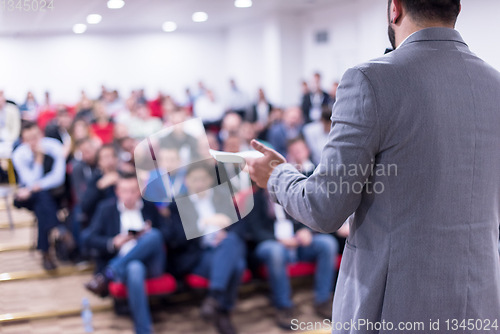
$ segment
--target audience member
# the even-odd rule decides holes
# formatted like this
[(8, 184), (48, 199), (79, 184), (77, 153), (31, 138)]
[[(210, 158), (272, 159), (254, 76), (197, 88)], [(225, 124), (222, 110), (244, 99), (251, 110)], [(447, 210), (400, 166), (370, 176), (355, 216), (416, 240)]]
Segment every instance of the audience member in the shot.
[(212, 91), (208, 90), (205, 94), (200, 96), (196, 101), (194, 107), (194, 117), (201, 118), (205, 127), (208, 128), (212, 127), (219, 128), (223, 117), (225, 112), (223, 105), (217, 102)]
[(119, 178), (118, 167), (119, 162), (115, 148), (111, 145), (104, 145), (99, 150), (97, 154), (97, 167), (94, 171), (90, 180), (87, 184), (87, 188), (82, 197), (81, 198), (81, 204), (82, 212), (85, 216), (87, 222), (91, 222), (95, 211), (99, 203), (100, 202), (106, 199), (115, 197), (115, 185)]
[(334, 82), (329, 93), (329, 103), (328, 105), (330, 109), (331, 111), (334, 105), (336, 101), (336, 96), (339, 84), (338, 82)]
[(245, 219), (249, 231), (251, 240), (257, 244), (254, 254), (258, 260), (266, 266), (270, 286), (272, 294), (272, 301), (277, 309), (276, 316), (276, 323), (282, 328), (290, 330), (293, 318), (293, 304), (291, 298), (290, 280), (287, 274), (287, 265), (299, 261), (316, 262), (315, 285), (315, 311), (323, 319), (330, 319), (332, 308), (332, 296), (335, 270), (334, 263), (338, 250), (338, 244), (333, 235), (315, 234), (308, 228), (289, 217), (280, 205), (272, 203), (266, 190), (260, 188), (254, 195), (254, 208)]
[(286, 155), (288, 141), (297, 137), (300, 133), (302, 128), (303, 122), (302, 118), (301, 111), (298, 107), (291, 107), (284, 112), (282, 121), (273, 125), (270, 129), (268, 133), (267, 140), (281, 155)]
[(187, 191), (185, 184), (185, 168), (181, 168), (181, 160), (178, 149), (173, 148), (160, 148), (158, 151), (158, 170), (151, 171), (147, 186), (144, 192), (144, 199), (155, 202), (163, 217), (168, 215), (167, 207), (174, 197), (185, 195)]
[(185, 131), (183, 123), (187, 120), (187, 115), (184, 108), (176, 108), (169, 116), (170, 121), (173, 126), (173, 130), (169, 134), (162, 138), (161, 137), (159, 142), (160, 148), (173, 148), (179, 151), (183, 165), (186, 165), (199, 157), (198, 148), (198, 140)]
[(161, 130), (163, 125), (161, 119), (156, 117), (151, 117), (151, 112), (147, 104), (142, 104), (137, 106), (135, 115), (131, 117), (127, 123), (128, 133), (130, 137), (137, 139), (142, 139), (150, 136)]
[(305, 123), (309, 123), (320, 119), (322, 111), (322, 107), (329, 104), (329, 95), (321, 89), (321, 76), (319, 73), (315, 73), (311, 92), (304, 94), (302, 101), (302, 109)]
[(63, 146), (63, 150), (65, 158), (68, 158), (72, 151), (73, 146), (71, 137), (69, 133), (72, 125), (72, 118), (65, 106), (61, 105), (57, 107), (57, 111), (56, 118), (49, 123), (47, 125), (45, 129), (45, 136), (60, 141)]
[(158, 93), (157, 98), (151, 101), (147, 102), (147, 105), (150, 110), (150, 116), (154, 118), (156, 118), (163, 119), (164, 115), (162, 110), (165, 98), (161, 91), (159, 92)]
[(82, 91), (82, 95), (81, 99), (75, 108), (76, 110), (75, 120), (79, 119), (83, 119), (86, 123), (90, 123), (93, 119), (94, 118), (93, 105), (93, 101), (89, 99), (86, 95), (84, 91)]
[(149, 334), (153, 332), (151, 316), (145, 286), (145, 279), (162, 276), (165, 268), (165, 225), (154, 204), (142, 200), (136, 176), (132, 175), (122, 175), (117, 182), (116, 197), (103, 201), (99, 206), (88, 230), (86, 245), (97, 257), (98, 267), (104, 267), (85, 287), (92, 292), (100, 296), (106, 296), (109, 282), (114, 281), (123, 282), (127, 287), (129, 304), (134, 322), (136, 334)]
[(230, 82), (230, 90), (228, 96), (228, 110), (232, 112), (236, 113), (242, 118), (246, 118), (248, 106), (248, 99), (246, 95), (240, 90), (233, 78)]
[[(161, 118), (165, 120), (167, 120), (168, 119), (170, 114), (178, 108), (178, 107), (174, 101), (170, 96), (166, 96), (162, 104), (162, 114)], [(192, 113), (192, 106), (189, 110), (187, 107), (182, 107), (185, 109), (186, 113), (187, 114), (191, 115)]]
[(38, 223), (38, 240), (37, 247), (42, 253), (42, 262), (44, 269), (49, 270), (55, 269), (56, 265), (49, 253), (49, 231), (60, 224), (57, 215), (58, 205), (57, 198), (64, 183), (66, 164), (62, 146), (59, 141), (51, 138), (44, 138), (41, 131), (35, 123), (26, 122), (21, 130), (22, 143), (15, 150), (12, 155), (12, 161), (19, 177), (20, 186), (15, 195), (14, 206), (21, 208), (26, 208), (34, 212)]
[(332, 109), (328, 106), (323, 106), (323, 110), (320, 121), (313, 122), (308, 124), (304, 126), (303, 130), (303, 134), (306, 142), (309, 147), (312, 157), (312, 161), (316, 164), (320, 163), (321, 156), (323, 148), (327, 143), (332, 124), (331, 115), (332, 117)]
[(57, 116), (57, 110), (56, 106), (51, 103), (50, 94), (49, 92), (45, 92), (45, 99), (44, 104), (39, 107), (39, 109), (37, 119), (37, 123), (40, 129), (43, 131), (48, 123)]
[(127, 109), (125, 102), (119, 96), (118, 92), (115, 90), (111, 92), (107, 92), (104, 96), (105, 109), (107, 113), (107, 115), (111, 118), (119, 114)]
[(219, 134), (219, 140), (222, 144), (229, 136), (236, 135), (237, 135), (240, 130), (241, 125), (242, 121), (242, 117), (237, 113), (233, 112), (230, 112), (224, 116)]
[(134, 151), (136, 147), (137, 141), (133, 138), (126, 136), (115, 140), (117, 145), (116, 146), (117, 151), (120, 162), (125, 163), (133, 163), (134, 161)]
[(270, 115), (273, 109), (272, 104), (268, 101), (262, 88), (260, 88), (258, 92), (258, 100), (253, 106), (247, 118), (247, 120), (255, 124), (257, 132), (264, 131), (267, 127), (270, 122)]
[(100, 139), (103, 144), (110, 144), (113, 140), (114, 128), (114, 124), (108, 115), (106, 111), (106, 107), (102, 102), (97, 102), (94, 106), (94, 115), (95, 119), (92, 121), (90, 129), (92, 135)]
[(77, 142), (75, 146), (79, 153), (79, 159), (74, 158), (71, 162), (72, 167), (71, 178), (71, 188), (74, 199), (73, 216), (73, 234), (78, 245), (80, 239), (79, 237), (81, 228), (85, 228), (88, 223), (84, 214), (82, 214), (81, 204), (82, 198), (86, 192), (88, 183), (90, 182), (97, 166), (97, 156), (98, 146), (96, 142), (90, 138), (87, 137)]
[(287, 161), (292, 164), (303, 174), (307, 177), (311, 175), (314, 172), (316, 165), (310, 161), (310, 151), (306, 143), (302, 137), (297, 137), (297, 138), (290, 140), (288, 144), (287, 155)]
[[(239, 223), (231, 225), (231, 221), (237, 220), (234, 206), (228, 188), (223, 186), (211, 188), (217, 180), (214, 167), (203, 163), (196, 163), (189, 166), (186, 177), (186, 184), (189, 196), (179, 200), (170, 206), (171, 216), (171, 224), (169, 228), (172, 232), (168, 245), (169, 268), (178, 278), (188, 273), (192, 273), (210, 279), (209, 295), (202, 304), (201, 315), (205, 321), (212, 322), (220, 334), (231, 334), (236, 332), (230, 317), (230, 312), (234, 307), (242, 276), (246, 266), (245, 256), (246, 248), (244, 243), (240, 236), (243, 224)], [(203, 237), (188, 240), (186, 236), (196, 235)], [(224, 230), (220, 228), (230, 226)]]
[(22, 119), (28, 121), (35, 122), (37, 121), (39, 112), (38, 105), (36, 101), (32, 92), (28, 92), (27, 97), (25, 103), (21, 105), (19, 109), (20, 109)]

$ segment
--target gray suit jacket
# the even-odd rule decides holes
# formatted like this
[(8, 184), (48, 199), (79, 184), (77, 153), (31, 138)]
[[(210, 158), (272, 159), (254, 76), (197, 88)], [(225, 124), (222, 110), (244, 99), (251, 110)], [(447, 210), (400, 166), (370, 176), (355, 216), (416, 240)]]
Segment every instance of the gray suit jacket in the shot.
[[(392, 322), (395, 330), (380, 330), (381, 333), (393, 333), (401, 322), (423, 322), (423, 332), (429, 333), (429, 320), (440, 321), (440, 329), (431, 333), (477, 333), (482, 331), (447, 330), (446, 319), (469, 320), (500, 321), (500, 267), (498, 250), (500, 211), (500, 74), (470, 51), (456, 30), (445, 28), (429, 28), (414, 33), (395, 52), (348, 70), (341, 81), (332, 115), (332, 129), (322, 155), (321, 164), (310, 178), (305, 178), (290, 165), (282, 165), (275, 169), (268, 185), (269, 191), (291, 216), (317, 231), (329, 233), (338, 229), (351, 214), (355, 213), (344, 253), (333, 304), (333, 323), (362, 320)], [(369, 333), (377, 331), (348, 325), (333, 333)], [(490, 333), (500, 333), (490, 326)]]

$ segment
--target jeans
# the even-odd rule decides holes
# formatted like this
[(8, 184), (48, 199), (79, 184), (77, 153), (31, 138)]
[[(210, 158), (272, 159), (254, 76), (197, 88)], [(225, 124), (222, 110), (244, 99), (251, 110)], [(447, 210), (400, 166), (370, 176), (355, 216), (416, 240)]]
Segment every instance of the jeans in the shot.
[(51, 229), (58, 226), (60, 223), (57, 217), (57, 213), (58, 207), (56, 202), (53, 197), (49, 192), (50, 191), (41, 191), (32, 193), (30, 198), (24, 201), (15, 200), (14, 205), (19, 208), (26, 208), (31, 211), (33, 211), (37, 219), (38, 225), (38, 239), (37, 248), (43, 252), (48, 252), (49, 246), (48, 236)]
[(126, 283), (128, 294), (128, 301), (134, 321), (135, 330), (137, 334), (148, 334), (152, 333), (152, 320), (149, 305), (148, 297), (145, 290), (145, 282), (146, 278), (160, 277), (164, 272), (165, 260), (165, 254), (163, 237), (160, 231), (156, 229), (152, 229), (138, 239), (136, 246), (124, 256), (118, 256), (112, 259), (108, 265), (108, 269), (112, 271), (116, 280)]
[[(316, 262), (315, 283), (315, 302), (318, 304), (328, 301), (332, 293), (333, 288), (334, 270), (334, 263), (338, 250), (338, 243), (333, 236), (324, 234), (313, 235), (312, 243), (307, 247), (299, 247), (297, 250), (297, 261)], [(255, 252), (258, 259), (268, 267), (269, 282), (272, 292), (272, 298), (274, 303), (277, 308), (288, 308), (292, 307), (290, 282), (287, 272), (287, 264), (293, 262), (290, 251), (282, 244), (276, 240), (266, 240), (258, 245)]]
[(210, 285), (209, 290), (211, 295), (216, 298), (220, 306), (223, 311), (230, 311), (234, 306), (237, 296), (242, 276), (246, 268), (246, 262), (245, 258), (246, 248), (244, 243), (236, 233), (229, 232), (226, 238), (215, 248), (208, 248), (203, 252), (199, 262), (192, 272), (192, 273), (206, 278), (210, 280)]

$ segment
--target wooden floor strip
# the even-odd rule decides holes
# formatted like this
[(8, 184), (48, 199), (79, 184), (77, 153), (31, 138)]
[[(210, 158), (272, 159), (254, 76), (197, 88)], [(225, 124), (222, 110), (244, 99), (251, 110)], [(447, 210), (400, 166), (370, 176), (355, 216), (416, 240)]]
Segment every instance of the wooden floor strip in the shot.
[(32, 244), (2, 244), (4, 245), (0, 245), (0, 252), (4, 252), (21, 251), (25, 251), (33, 249), (34, 245)]
[[(21, 221), (14, 219), (15, 221), (13, 225), (14, 227), (14, 229), (19, 228), (33, 227), (34, 225), (34, 220), (32, 219)], [(7, 222), (3, 222), (1, 223), (0, 224), (0, 229), (10, 229), (11, 227), (9, 223)]]
[(0, 283), (4, 282), (8, 282), (21, 280), (36, 279), (41, 279), (59, 277), (84, 274), (93, 272), (94, 267), (89, 264), (81, 264), (83, 265), (73, 266), (60, 267), (55, 270), (51, 271), (42, 270), (32, 271), (24, 271), (9, 273), (0, 273)]
[[(73, 308), (75, 309), (60, 310), (56, 310), (36, 312), (25, 312), (6, 314), (0, 314), (0, 324), (10, 322), (14, 322), (35, 320), (51, 318), (60, 317), (74, 316), (78, 316), (81, 312), (81, 308)], [(110, 302), (110, 305), (103, 305), (92, 307), (92, 311), (93, 313), (109, 311), (113, 308)]]

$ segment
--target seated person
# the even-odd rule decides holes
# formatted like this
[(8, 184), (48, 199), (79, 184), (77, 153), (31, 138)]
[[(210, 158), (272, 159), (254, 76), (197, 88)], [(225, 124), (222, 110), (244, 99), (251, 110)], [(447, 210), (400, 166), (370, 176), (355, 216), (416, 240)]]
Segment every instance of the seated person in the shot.
[(159, 277), (163, 274), (165, 266), (164, 234), (165, 230), (165, 225), (153, 203), (142, 200), (138, 182), (135, 174), (120, 175), (116, 188), (117, 198), (108, 199), (100, 204), (89, 228), (89, 234), (86, 240), (86, 247), (97, 256), (98, 267), (106, 266), (84, 286), (92, 292), (103, 297), (107, 294), (107, 289), (109, 281), (120, 281), (126, 284), (128, 291), (128, 299), (135, 326), (136, 334), (147, 334), (152, 333), (152, 322), (144, 283), (147, 278)]
[(316, 262), (315, 285), (315, 312), (324, 319), (330, 319), (332, 310), (332, 296), (335, 270), (334, 265), (338, 250), (338, 243), (332, 235), (314, 234), (310, 229), (299, 223), (290, 219), (280, 205), (271, 203), (267, 190), (259, 189), (255, 194), (254, 199), (255, 203), (254, 208), (248, 216), (244, 218), (251, 241), (257, 244), (254, 254), (259, 261), (267, 266), (268, 278), (272, 294), (272, 299), (277, 310), (276, 320), (279, 327), (290, 330), (293, 317), (290, 282), (286, 268), (287, 264), (299, 261)]
[(332, 118), (332, 108), (328, 106), (323, 106), (322, 110), (321, 119), (318, 121), (310, 123), (304, 126), (303, 131), (302, 131), (307, 144), (311, 150), (312, 156), (312, 161), (316, 164), (320, 164), (321, 154), (324, 147), (328, 142), (328, 137), (331, 129), (332, 123), (331, 116)]
[[(187, 193), (187, 191), (184, 180), (185, 178), (185, 168), (180, 168), (181, 162), (179, 151), (174, 148), (159, 148), (158, 155), (158, 171), (156, 170), (151, 171), (144, 194), (144, 198), (149, 201), (154, 201), (163, 216), (167, 216), (168, 212), (167, 207), (174, 197)], [(170, 185), (170, 188), (166, 189), (166, 185)]]
[(126, 123), (128, 130), (129, 136), (136, 139), (142, 139), (150, 136), (161, 130), (163, 125), (161, 119), (151, 116), (151, 112), (147, 104), (138, 104), (135, 115), (131, 117), (129, 121)]
[(38, 239), (37, 248), (43, 253), (42, 262), (44, 269), (49, 270), (55, 269), (56, 265), (49, 254), (49, 231), (60, 224), (57, 215), (58, 206), (56, 197), (64, 191), (64, 187), (66, 164), (62, 144), (55, 139), (43, 137), (42, 132), (35, 123), (28, 122), (23, 125), (21, 132), (22, 142), (15, 150), (12, 155), (12, 161), (19, 178), (20, 187), (15, 196), (14, 205), (19, 208), (26, 208), (34, 212), (38, 222)]
[(97, 207), (100, 201), (108, 198), (115, 197), (115, 185), (119, 177), (118, 170), (119, 163), (117, 153), (113, 145), (104, 145), (99, 150), (97, 154), (97, 166), (87, 184), (86, 190), (81, 197), (81, 206), (82, 212), (85, 216), (86, 224), (90, 223)]
[(114, 131), (114, 124), (113, 120), (109, 117), (107, 112), (106, 107), (102, 102), (97, 102), (93, 108), (95, 118), (92, 122), (90, 126), (90, 131), (92, 136), (99, 139), (103, 144), (108, 144), (112, 143), (113, 139)]
[(191, 135), (185, 132), (183, 123), (189, 119), (184, 108), (175, 108), (169, 115), (169, 120), (173, 127), (173, 131), (164, 137), (160, 138), (160, 143), (159, 141), (160, 148), (173, 148), (179, 150), (182, 162), (187, 165), (192, 161), (195, 161), (199, 156), (197, 139)]
[(298, 137), (293, 139), (288, 142), (287, 155), (287, 160), (292, 164), (303, 174), (307, 177), (311, 175), (314, 171), (316, 166), (311, 162), (310, 157), (310, 151), (305, 141), (302, 137)]
[(46, 137), (57, 139), (63, 145), (65, 158), (68, 158), (71, 152), (72, 148), (72, 141), (71, 137), (69, 133), (72, 123), (72, 118), (67, 109), (67, 108), (61, 105), (62, 106), (58, 106), (56, 118), (51, 121), (47, 125), (45, 129), (45, 133)]
[(300, 109), (296, 107), (293, 107), (286, 109), (282, 117), (282, 121), (275, 124), (270, 128), (267, 134), (267, 141), (281, 154), (285, 156), (286, 154), (288, 141), (297, 137), (301, 132), (303, 123), (302, 114)]
[[(168, 242), (168, 267), (177, 278), (191, 273), (210, 279), (209, 295), (205, 300), (201, 308), (201, 314), (204, 320), (214, 324), (219, 333), (224, 334), (237, 333), (231, 321), (229, 312), (233, 309), (236, 299), (242, 276), (246, 267), (245, 254), (246, 250), (245, 245), (240, 236), (241, 222), (231, 225), (232, 221), (237, 221), (234, 205), (227, 185), (213, 187), (217, 179), (214, 175), (215, 167), (204, 162), (190, 165), (186, 175), (186, 184), (189, 196), (181, 199), (176, 198), (176, 203), (170, 205), (171, 216), (169, 221), (171, 234)], [(192, 240), (189, 236), (201, 236)], [(219, 228), (230, 226), (224, 230)], [(210, 230), (215, 232), (207, 234)]]
[(86, 222), (85, 216), (82, 215), (81, 204), (82, 198), (86, 191), (88, 182), (90, 181), (97, 167), (97, 153), (98, 149), (97, 144), (93, 139), (87, 137), (76, 142), (75, 149), (79, 152), (78, 157), (79, 159), (74, 158), (71, 162), (72, 166), (71, 179), (71, 190), (75, 201), (72, 214), (73, 218), (73, 234), (78, 245), (79, 243), (79, 237), (82, 224)]

